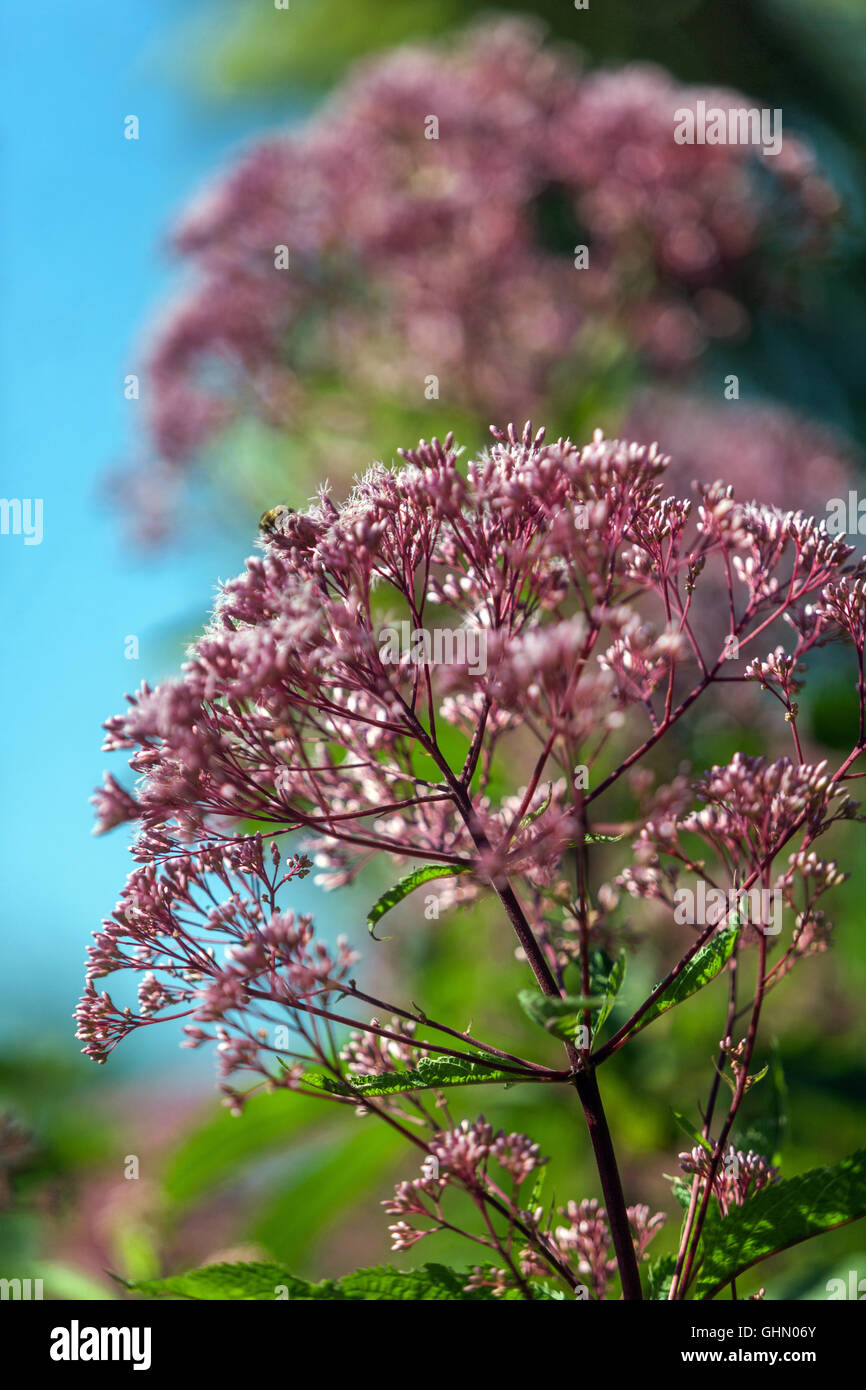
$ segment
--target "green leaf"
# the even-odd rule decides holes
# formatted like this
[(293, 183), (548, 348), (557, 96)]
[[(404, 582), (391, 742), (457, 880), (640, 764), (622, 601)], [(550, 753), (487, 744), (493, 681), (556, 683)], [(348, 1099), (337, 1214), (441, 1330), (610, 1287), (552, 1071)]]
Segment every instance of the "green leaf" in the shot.
[(306, 1073), (302, 1079), (305, 1084), (338, 1095), (356, 1097), (376, 1097), (451, 1086), (496, 1083), (513, 1083), (524, 1078), (488, 1065), (481, 1061), (477, 1063), (445, 1056), (420, 1058), (416, 1069), (340, 1079), (318, 1072)]
[(548, 808), (550, 804), (552, 796), (553, 784), (549, 782), (547, 795), (544, 801), (534, 810), (529, 813), (520, 821), (519, 828), (522, 829), (528, 826), (541, 816)]
[(861, 1149), (836, 1165), (817, 1168), (764, 1189), (723, 1219), (715, 1219), (705, 1227), (701, 1243), (702, 1261), (694, 1290), (695, 1299), (708, 1299), (745, 1270), (778, 1252), (819, 1234), (849, 1223), (866, 1215), (866, 1149)]
[(733, 922), (723, 926), (713, 934), (639, 1020), (628, 1036), (634, 1036), (661, 1015), (692, 996), (718, 975), (733, 953), (741, 927), (740, 922)]
[[(747, 1085), (748, 1089), (752, 1088), (759, 1082), (765, 1078), (769, 1070), (769, 1064), (766, 1064), (759, 1072), (749, 1074)], [(722, 1078), (729, 1087), (734, 1095), (736, 1095), (737, 1087), (737, 1081), (725, 1071), (721, 1072)]]
[(675, 1110), (672, 1110), (672, 1115), (681, 1129), (695, 1144), (711, 1152), (713, 1146), (701, 1133), (699, 1129), (689, 1121), (687, 1117)]
[(257, 1262), (205, 1266), (181, 1275), (160, 1279), (124, 1281), (127, 1288), (150, 1297), (165, 1297), (203, 1301), (223, 1300), (240, 1301), (275, 1301), (283, 1289), (287, 1290), (289, 1301), (298, 1301), (343, 1297), (332, 1280), (315, 1285), (294, 1276), (282, 1264)]
[(526, 1209), (531, 1212), (541, 1205), (541, 1198), (547, 1175), (547, 1170), (546, 1166), (541, 1166), (537, 1170), (528, 1202), (526, 1204)]
[(303, 1074), (300, 1080), (303, 1084), (315, 1090), (323, 1091), (331, 1095), (350, 1097), (354, 1094), (354, 1089), (343, 1079), (321, 1071), (311, 1071)]
[[(414, 1270), (400, 1271), (388, 1266), (360, 1270), (343, 1277), (338, 1284), (346, 1299), (402, 1301), (498, 1301), (489, 1289), (464, 1291), (464, 1287), (469, 1277), (469, 1272), (456, 1271), (439, 1264), (431, 1263)], [(520, 1294), (515, 1290), (503, 1295), (507, 1300), (520, 1299)]]
[[(296, 1277), (283, 1264), (259, 1262), (247, 1264), (223, 1264), (207, 1266), (182, 1275), (154, 1280), (127, 1282), (125, 1287), (146, 1296), (206, 1301), (494, 1301), (491, 1289), (464, 1291), (470, 1271), (457, 1271), (438, 1264), (427, 1264), (415, 1270), (401, 1271), (387, 1265), (358, 1270), (338, 1280), (325, 1280), (315, 1284)], [(512, 1300), (520, 1298), (518, 1291), (510, 1291), (502, 1297)]]
[(532, 989), (525, 989), (518, 992), (519, 1002), (530, 1019), (548, 1032), (564, 1039), (574, 1038), (581, 1024), (580, 1016), (583, 1011), (596, 1009), (606, 1002), (602, 996), (566, 995), (562, 997), (545, 996)]
[(604, 1001), (594, 1016), (592, 1022), (593, 1037), (597, 1034), (609, 1016), (625, 978), (627, 960), (625, 951), (621, 950), (613, 960), (599, 949), (590, 954), (590, 989), (592, 993), (603, 995)]
[(691, 1202), (692, 1187), (690, 1182), (687, 1182), (679, 1175), (670, 1178), (673, 1195), (683, 1210), (687, 1211)]
[(650, 1264), (647, 1271), (647, 1292), (649, 1300), (658, 1301), (667, 1301), (671, 1282), (676, 1264), (676, 1257), (672, 1254), (665, 1254)]
[(367, 925), (370, 935), (377, 940), (386, 940), (391, 938), (379, 938), (375, 936), (375, 927), (383, 916), (402, 901), (419, 886), (438, 878), (455, 876), (467, 872), (466, 867), (441, 864), (430, 864), (417, 869), (405, 876), (383, 894), (367, 913)]

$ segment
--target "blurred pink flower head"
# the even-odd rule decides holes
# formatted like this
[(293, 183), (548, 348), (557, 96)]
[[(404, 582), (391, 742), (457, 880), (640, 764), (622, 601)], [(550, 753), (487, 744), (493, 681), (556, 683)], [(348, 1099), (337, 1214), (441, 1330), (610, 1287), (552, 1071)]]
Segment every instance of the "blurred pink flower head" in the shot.
[(632, 403), (624, 429), (630, 437), (654, 440), (671, 460), (667, 484), (682, 495), (694, 494), (694, 484), (724, 480), (742, 501), (757, 497), (763, 502), (802, 510), (820, 520), (827, 517), (829, 500), (847, 494), (858, 469), (857, 451), (849, 439), (789, 409), (774, 404), (720, 401), (673, 390), (658, 389), (644, 392)]
[(748, 145), (676, 145), (673, 112), (703, 99), (723, 108), (743, 104), (739, 93), (682, 87), (661, 69), (648, 66), (584, 73), (574, 50), (543, 46), (541, 30), (525, 20), (475, 26), (451, 44), (403, 48), (360, 67), (304, 128), (259, 143), (186, 210), (172, 243), (192, 272), (190, 287), (154, 328), (146, 363), (150, 439), (158, 462), (147, 462), (147, 485), (122, 484), (140, 530), (155, 535), (168, 524), (173, 495), (192, 459), (234, 419), (252, 417), (304, 437), (321, 425), (321, 411), (356, 415), (365, 397), (423, 404), (428, 382), (450, 406), (493, 418), (524, 418), (589, 371), (601, 344), (617, 342), (658, 371), (680, 371), (700, 355), (708, 339), (740, 334), (748, 322), (747, 303), (764, 295), (785, 267), (825, 246), (837, 201), (805, 147), (786, 133), (782, 154), (767, 165)]

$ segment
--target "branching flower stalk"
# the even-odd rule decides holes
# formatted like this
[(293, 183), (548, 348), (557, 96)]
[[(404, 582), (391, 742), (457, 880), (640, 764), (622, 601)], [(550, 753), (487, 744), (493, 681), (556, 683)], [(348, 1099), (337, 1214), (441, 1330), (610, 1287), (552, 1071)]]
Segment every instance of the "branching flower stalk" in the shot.
[[(856, 815), (844, 786), (864, 748), (863, 725), (836, 771), (805, 761), (795, 705), (805, 656), (831, 639), (853, 644), (862, 706), (866, 573), (849, 545), (809, 517), (738, 499), (721, 482), (701, 489), (698, 505), (664, 494), (665, 459), (655, 448), (597, 437), (583, 448), (526, 428), (495, 431), (491, 448), (465, 463), (451, 436), (405, 452), (402, 465), (372, 467), (340, 507), (325, 488), (306, 513), (275, 507), (243, 575), (222, 586), (211, 624), (191, 649), (181, 677), (128, 697), (129, 710), (107, 722), (106, 748), (128, 751), (138, 783), (130, 793), (109, 775), (95, 798), (101, 829), (135, 821), (134, 868), (113, 914), (96, 935), (77, 1019), (86, 1054), (103, 1063), (124, 1036), (168, 1018), (183, 1020), (186, 1047), (216, 1043), (225, 1099), (236, 1114), (256, 1089), (289, 1088), (379, 1118), (424, 1154), (421, 1177), (400, 1184), (388, 1205), (394, 1249), (456, 1229), (497, 1263), (475, 1266), (466, 1286), (530, 1299), (552, 1286), (579, 1297), (608, 1298), (614, 1276), (626, 1301), (644, 1296), (640, 1266), (664, 1216), (627, 1202), (596, 1073), (661, 1014), (724, 972), (729, 978), (727, 1013), (697, 1151), (681, 1158), (693, 1186), (668, 1297), (686, 1298), (698, 1274), (711, 1202), (726, 1216), (774, 1177), (767, 1157), (731, 1147), (767, 997), (800, 961), (825, 948), (831, 928), (817, 902), (845, 876), (812, 847), (836, 822)], [(536, 985), (520, 997), (531, 1018), (564, 1044), (564, 1065), (553, 1067), (358, 986), (349, 939), (328, 946), (285, 900), (316, 863), (325, 887), (341, 888), (381, 854), (411, 871), (376, 908), (381, 913), (435, 879), (441, 909), (493, 895)], [(603, 1197), (552, 1208), (540, 1199), (541, 1154), (530, 1138), (449, 1113), (456, 1087), (497, 1085), (573, 1086), (583, 1107)], [(793, 759), (735, 756), (728, 765), (658, 783), (653, 751), (698, 702), (732, 681), (757, 684), (780, 704), (793, 737)], [(617, 1000), (626, 965), (617, 906), (624, 891), (669, 913), (676, 955), (659, 984), (624, 1017)], [(703, 583), (725, 592), (728, 630), (722, 647), (704, 631), (692, 598)], [(94, 982), (120, 970), (140, 976), (137, 1006), (118, 1004)], [(743, 1038), (736, 987), (745, 953), (756, 956), (756, 983)], [(627, 834), (633, 851), (611, 882), (597, 882), (601, 869)], [(453, 659), (436, 665), (423, 638), (431, 627), (448, 634)], [(464, 1193), (481, 1224), (471, 1230), (449, 1211), (452, 1190)], [(683, 922), (677, 903), (700, 890), (719, 899)], [(404, 623), (413, 637), (397, 658), (382, 636)], [(715, 1129), (721, 1078), (731, 1081), (732, 1101)]]

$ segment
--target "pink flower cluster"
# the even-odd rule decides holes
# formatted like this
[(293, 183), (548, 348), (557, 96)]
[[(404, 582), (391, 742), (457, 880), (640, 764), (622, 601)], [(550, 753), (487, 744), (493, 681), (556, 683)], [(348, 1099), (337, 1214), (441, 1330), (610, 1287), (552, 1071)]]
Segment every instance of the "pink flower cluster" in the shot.
[[(154, 862), (192, 854), (193, 874), (209, 873), (227, 841), (228, 825), (249, 818), (278, 835), (299, 831), (331, 884), (346, 882), (376, 852), (448, 866), (476, 887), (517, 877), (539, 892), (554, 887), (577, 825), (572, 770), (583, 764), (591, 775), (630, 729), (629, 768), (726, 668), (725, 653), (705, 644), (692, 628), (692, 596), (713, 572), (728, 592), (730, 633), (744, 650), (788, 619), (794, 666), (818, 642), (844, 633), (863, 649), (861, 579), (849, 545), (803, 515), (736, 501), (729, 489), (709, 488), (699, 509), (663, 494), (664, 457), (645, 447), (599, 437), (582, 449), (563, 439), (548, 445), (528, 429), (497, 435), (491, 448), (464, 468), (450, 436), (407, 452), (403, 468), (373, 467), (339, 508), (326, 492), (306, 513), (284, 512), (240, 577), (223, 585), (210, 626), (192, 648), (182, 676), (129, 697), (128, 710), (107, 722), (106, 749), (125, 749), (140, 780), (133, 797), (109, 779), (96, 798), (103, 828), (137, 817), (140, 827), (135, 853), (146, 865), (129, 891), (140, 897)], [(653, 853), (674, 847), (676, 824), (701, 836), (746, 873), (799, 826), (844, 813), (845, 795), (822, 767), (739, 757), (694, 786), (678, 784), (663, 814), (648, 815), (639, 840), (638, 888), (654, 883)], [(475, 630), (487, 642), (487, 670), (381, 660), (379, 631), (401, 619)], [(524, 772), (526, 784), (496, 800), (488, 792), (498, 756)], [(464, 737), (462, 766), (446, 761), (436, 735), (442, 721)], [(588, 794), (593, 801), (612, 780), (608, 776)]]
[[(483, 1116), (432, 1136), (419, 1178), (397, 1184), (394, 1196), (383, 1202), (386, 1211), (402, 1218), (389, 1227), (394, 1251), (409, 1249), (423, 1239), (444, 1230), (455, 1230), (443, 1206), (446, 1192), (453, 1187), (468, 1193), (488, 1216), (484, 1234), (470, 1234), (470, 1239), (508, 1261), (505, 1266), (476, 1266), (466, 1289), (489, 1287), (498, 1295), (532, 1280), (560, 1276), (574, 1291), (582, 1288), (596, 1300), (606, 1300), (616, 1269), (606, 1212), (595, 1199), (571, 1201), (554, 1213), (537, 1204), (526, 1210), (521, 1204), (521, 1188), (548, 1161), (539, 1155), (539, 1147), (524, 1134), (496, 1132)], [(664, 1212), (651, 1215), (647, 1205), (627, 1209), (637, 1259), (644, 1259), (650, 1242), (665, 1222)], [(488, 1212), (509, 1218), (508, 1235), (504, 1239)]]
[[(863, 696), (866, 566), (822, 521), (737, 497), (723, 482), (702, 488), (697, 506), (665, 491), (667, 460), (656, 448), (597, 435), (584, 447), (523, 428), (494, 429), (491, 447), (466, 460), (450, 435), (404, 452), (402, 465), (373, 465), (339, 506), (326, 489), (306, 512), (279, 509), (241, 575), (222, 585), (211, 621), (176, 679), (142, 688), (106, 726), (106, 749), (125, 751), (139, 780), (131, 793), (110, 777), (94, 796), (101, 829), (136, 820), (135, 867), (113, 914), (96, 934), (77, 1022), (86, 1053), (101, 1063), (125, 1035), (166, 1018), (184, 1020), (187, 1046), (216, 1043), (227, 1100), (236, 1112), (245, 1098), (227, 1078), (249, 1072), (256, 1086), (294, 1088), (381, 1118), (425, 1151), (424, 1177), (400, 1187), (392, 1205), (398, 1249), (450, 1224), (439, 1199), (455, 1183), (475, 1202), (498, 1273), (477, 1275), (527, 1295), (542, 1266), (573, 1290), (587, 1274), (595, 1297), (605, 1297), (616, 1264), (626, 1298), (641, 1296), (637, 1261), (661, 1219), (625, 1203), (603, 1128), (595, 1070), (639, 1031), (650, 1008), (717, 931), (719, 918), (700, 923), (684, 954), (632, 1016), (600, 1044), (594, 1034), (615, 965), (605, 967), (601, 999), (573, 1005), (575, 966), (581, 995), (594, 996), (597, 959), (617, 936), (615, 887), (594, 891), (587, 856), (596, 842), (632, 838), (633, 856), (616, 881), (633, 895), (669, 904), (683, 871), (730, 892), (777, 890), (794, 926), (772, 969), (768, 952), (784, 939), (756, 919), (728, 945), (758, 944), (755, 996), (745, 1039), (732, 1046), (735, 997), (721, 1050), (733, 1073), (734, 1098), (706, 1167), (705, 1202), (690, 1214), (672, 1290), (687, 1289), (710, 1190), (743, 1201), (766, 1177), (747, 1154), (748, 1184), (716, 1190), (724, 1150), (749, 1078), (763, 997), (796, 963), (824, 946), (830, 928), (815, 904), (843, 875), (813, 845), (834, 823), (855, 813), (845, 785), (866, 745), (863, 715), (837, 768), (804, 759), (795, 698), (809, 652), (832, 639), (852, 646), (851, 677)], [(359, 988), (349, 941), (327, 944), (285, 899), (316, 861), (330, 887), (351, 881), (374, 854), (462, 881), (465, 897), (486, 892), (497, 897), (544, 1000), (535, 1021), (560, 1033), (569, 1067), (558, 1071)], [(573, 1084), (590, 1119), (605, 1206), (569, 1203), (555, 1218), (518, 1192), (543, 1161), (529, 1138), (450, 1118), (447, 1089), (467, 1082)], [(680, 765), (669, 784), (656, 786), (644, 760), (720, 679), (757, 683), (782, 710), (793, 741), (792, 757), (735, 757), (697, 777)], [(441, 644), (448, 660), (386, 655), (381, 636), (406, 627), (476, 635), (486, 661), (468, 659), (468, 642)], [(695, 599), (708, 583), (724, 595), (725, 643), (696, 620)], [(139, 979), (137, 1004), (118, 1002), (95, 982), (118, 971)], [(598, 801), (613, 787), (614, 822), (599, 817)], [(749, 661), (730, 677), (730, 640)], [(295, 834), (295, 853), (287, 857), (279, 842)], [(695, 861), (695, 836), (710, 854)]]
[[(714, 1178), (712, 1192), (718, 1202), (721, 1216), (726, 1217), (734, 1206), (742, 1206), (747, 1199), (778, 1180), (779, 1170), (771, 1165), (767, 1159), (751, 1150), (745, 1153), (730, 1146), (723, 1155), (721, 1165)], [(693, 1150), (679, 1155), (681, 1171), (706, 1179), (710, 1164), (710, 1155), (704, 1147), (696, 1146)]]
[[(402, 1219), (389, 1227), (393, 1250), (408, 1249), (426, 1236), (450, 1227), (442, 1211), (442, 1196), (449, 1186), (459, 1187), (479, 1197), (497, 1199), (515, 1216), (522, 1216), (517, 1201), (518, 1191), (535, 1170), (548, 1161), (540, 1157), (538, 1145), (522, 1134), (498, 1132), (481, 1116), (474, 1122), (464, 1121), (450, 1130), (434, 1133), (428, 1142), (421, 1177), (398, 1184), (393, 1197), (385, 1200), (383, 1205), (389, 1214), (432, 1221), (430, 1226), (418, 1227)], [(493, 1175), (491, 1164), (500, 1170), (498, 1178)]]

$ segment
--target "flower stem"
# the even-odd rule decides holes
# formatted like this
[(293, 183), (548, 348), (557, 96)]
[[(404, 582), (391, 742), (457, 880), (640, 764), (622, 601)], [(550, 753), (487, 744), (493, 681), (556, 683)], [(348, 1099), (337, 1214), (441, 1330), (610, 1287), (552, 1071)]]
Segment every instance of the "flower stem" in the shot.
[(623, 1291), (625, 1301), (640, 1301), (643, 1297), (636, 1256), (618, 1166), (594, 1068), (590, 1067), (579, 1072), (574, 1079), (575, 1088), (582, 1103), (599, 1174)]
[[(635, 1251), (616, 1157), (594, 1069), (578, 1052), (572, 1043), (565, 1043), (569, 1060), (576, 1071), (574, 1084), (583, 1107), (599, 1175), (625, 1301), (639, 1301), (643, 1298)], [(560, 997), (561, 993), (543, 951), (536, 938), (514, 891), (506, 879), (491, 883), (514, 929), (541, 990), (547, 996)], [(429, 740), (422, 728), (421, 733), (453, 793), (456, 805), (477, 847), (487, 849), (489, 843), (477, 821), (471, 799), (463, 786), (459, 784), (437, 745)]]

